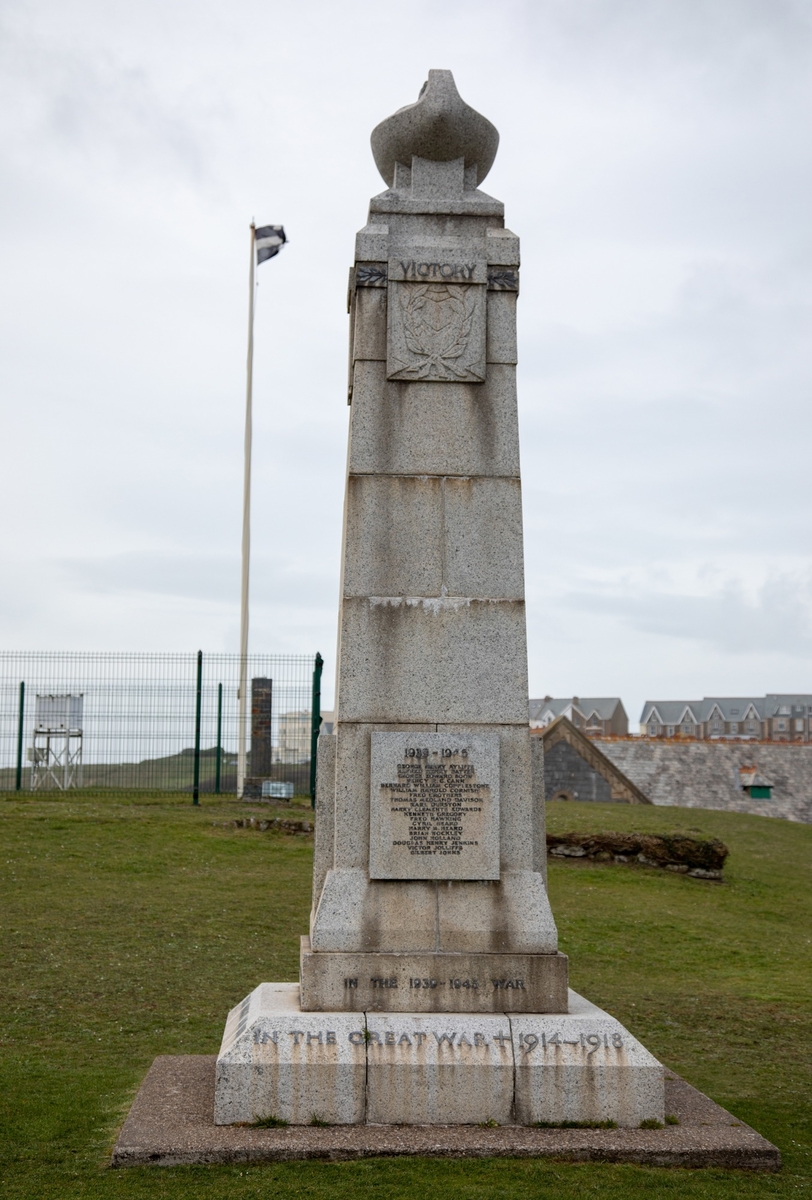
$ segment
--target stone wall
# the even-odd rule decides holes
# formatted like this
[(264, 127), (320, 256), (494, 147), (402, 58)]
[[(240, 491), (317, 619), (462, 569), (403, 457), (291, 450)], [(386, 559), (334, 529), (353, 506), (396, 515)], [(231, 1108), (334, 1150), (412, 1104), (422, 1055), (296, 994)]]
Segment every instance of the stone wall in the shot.
[(553, 798), (562, 791), (567, 793), (571, 800), (608, 802), (612, 801), (611, 787), (608, 782), (599, 775), (567, 741), (560, 741), (544, 753), (544, 766), (545, 796)]
[[(737, 811), (812, 823), (812, 746), (756, 743), (749, 744), (694, 742), (664, 744), (641, 739), (616, 740), (595, 739), (603, 753), (656, 804)], [(739, 767), (754, 766), (773, 786), (771, 799), (754, 800), (736, 787)]]

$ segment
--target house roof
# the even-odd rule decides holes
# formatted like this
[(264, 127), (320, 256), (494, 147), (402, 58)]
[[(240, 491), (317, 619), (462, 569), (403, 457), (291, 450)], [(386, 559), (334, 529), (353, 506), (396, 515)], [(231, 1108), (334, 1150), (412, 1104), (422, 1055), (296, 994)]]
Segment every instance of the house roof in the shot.
[(585, 719), (595, 714), (602, 720), (611, 720), (618, 708), (623, 708), (622, 701), (619, 697), (577, 697), (559, 698), (529, 699), (530, 721), (538, 721), (549, 711), (553, 719), (576, 709)]
[(673, 700), (667, 701), (646, 701), (640, 719), (641, 724), (649, 724), (654, 713), (658, 714), (662, 724), (678, 724), (682, 722), (684, 713), (688, 710), (692, 713), (695, 721), (704, 722), (710, 720), (716, 709), (720, 715), (720, 719), (726, 722), (750, 719), (763, 719), (766, 707), (765, 698), (753, 697), (705, 697), (700, 701)]
[(765, 698), (766, 711), (765, 715), (769, 717), (780, 715), (797, 715), (792, 713), (788, 714), (778, 714), (781, 708), (812, 710), (812, 695), (804, 694), (767, 694)]
[(714, 708), (718, 708), (722, 715), (722, 720), (731, 721), (745, 720), (747, 713), (751, 708), (755, 710), (756, 718), (760, 719), (764, 713), (764, 697), (705, 697), (703, 702), (705, 706), (703, 720), (709, 720)]
[(657, 713), (661, 724), (680, 724), (687, 709), (691, 710), (697, 722), (703, 719), (700, 714), (703, 702), (679, 700), (680, 701), (646, 701), (640, 719), (642, 723), (650, 723), (653, 713)]
[(741, 788), (756, 787), (774, 787), (773, 783), (759, 774), (756, 767), (741, 767), (739, 770), (739, 779)]

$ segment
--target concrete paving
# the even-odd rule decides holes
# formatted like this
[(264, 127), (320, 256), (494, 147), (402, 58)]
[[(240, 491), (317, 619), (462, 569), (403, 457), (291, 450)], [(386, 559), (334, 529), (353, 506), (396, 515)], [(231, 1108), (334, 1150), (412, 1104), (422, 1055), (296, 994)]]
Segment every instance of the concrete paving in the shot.
[(138, 1093), (112, 1152), (113, 1167), (269, 1162), (307, 1159), (346, 1160), (368, 1157), (407, 1155), (435, 1157), (549, 1157), (579, 1161), (631, 1162), (662, 1167), (717, 1168), (774, 1172), (781, 1168), (780, 1152), (771, 1143), (671, 1072), (666, 1072), (666, 1111), (680, 1122), (660, 1130), (545, 1129), (511, 1125), (491, 1128), (467, 1125), (447, 1126), (387, 1126), (365, 1125), (326, 1127), (294, 1126), (268, 1129), (214, 1125), (215, 1055), (207, 1056), (161, 1056), (156, 1058)]

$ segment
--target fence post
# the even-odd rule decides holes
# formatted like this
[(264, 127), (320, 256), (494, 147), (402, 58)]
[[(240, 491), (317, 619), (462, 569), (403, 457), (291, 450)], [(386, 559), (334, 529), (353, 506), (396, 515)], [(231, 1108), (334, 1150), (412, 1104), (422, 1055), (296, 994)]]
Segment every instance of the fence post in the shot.
[(320, 705), (321, 691), (321, 678), (323, 666), (323, 658), (318, 652), (315, 657), (315, 664), (313, 673), (312, 694), (311, 725), (310, 770), (310, 786), (311, 806), (315, 809), (316, 785), (317, 748), (321, 719), (321, 709)]
[(196, 699), (195, 724), (194, 763), (193, 796), (193, 805), (199, 805), (200, 746), (201, 724), (202, 678), (202, 651), (198, 651), (197, 660)]
[(22, 785), (22, 773), (24, 721), (24, 708), (25, 682), (21, 680), (19, 688), (19, 701), (18, 722), (17, 745), (16, 774), (16, 779), (15, 790), (20, 792)]
[(223, 687), (222, 683), (218, 683), (217, 720), (216, 752), (215, 759), (215, 794), (220, 794), (221, 788), (221, 752), (222, 730), (222, 707)]

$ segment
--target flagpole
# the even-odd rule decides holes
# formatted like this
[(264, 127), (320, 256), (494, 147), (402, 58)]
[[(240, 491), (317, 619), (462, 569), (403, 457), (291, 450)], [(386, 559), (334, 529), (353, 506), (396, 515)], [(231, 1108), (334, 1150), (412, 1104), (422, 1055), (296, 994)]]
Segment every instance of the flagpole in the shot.
[(252, 397), (256, 250), (255, 243), (255, 223), (251, 221), (250, 233), (249, 305), (245, 426), (241, 589), (239, 698), (238, 735), (238, 768), (237, 791), (238, 799), (243, 797), (246, 773), (247, 719), (247, 667), (249, 616), (250, 517), (252, 437)]

